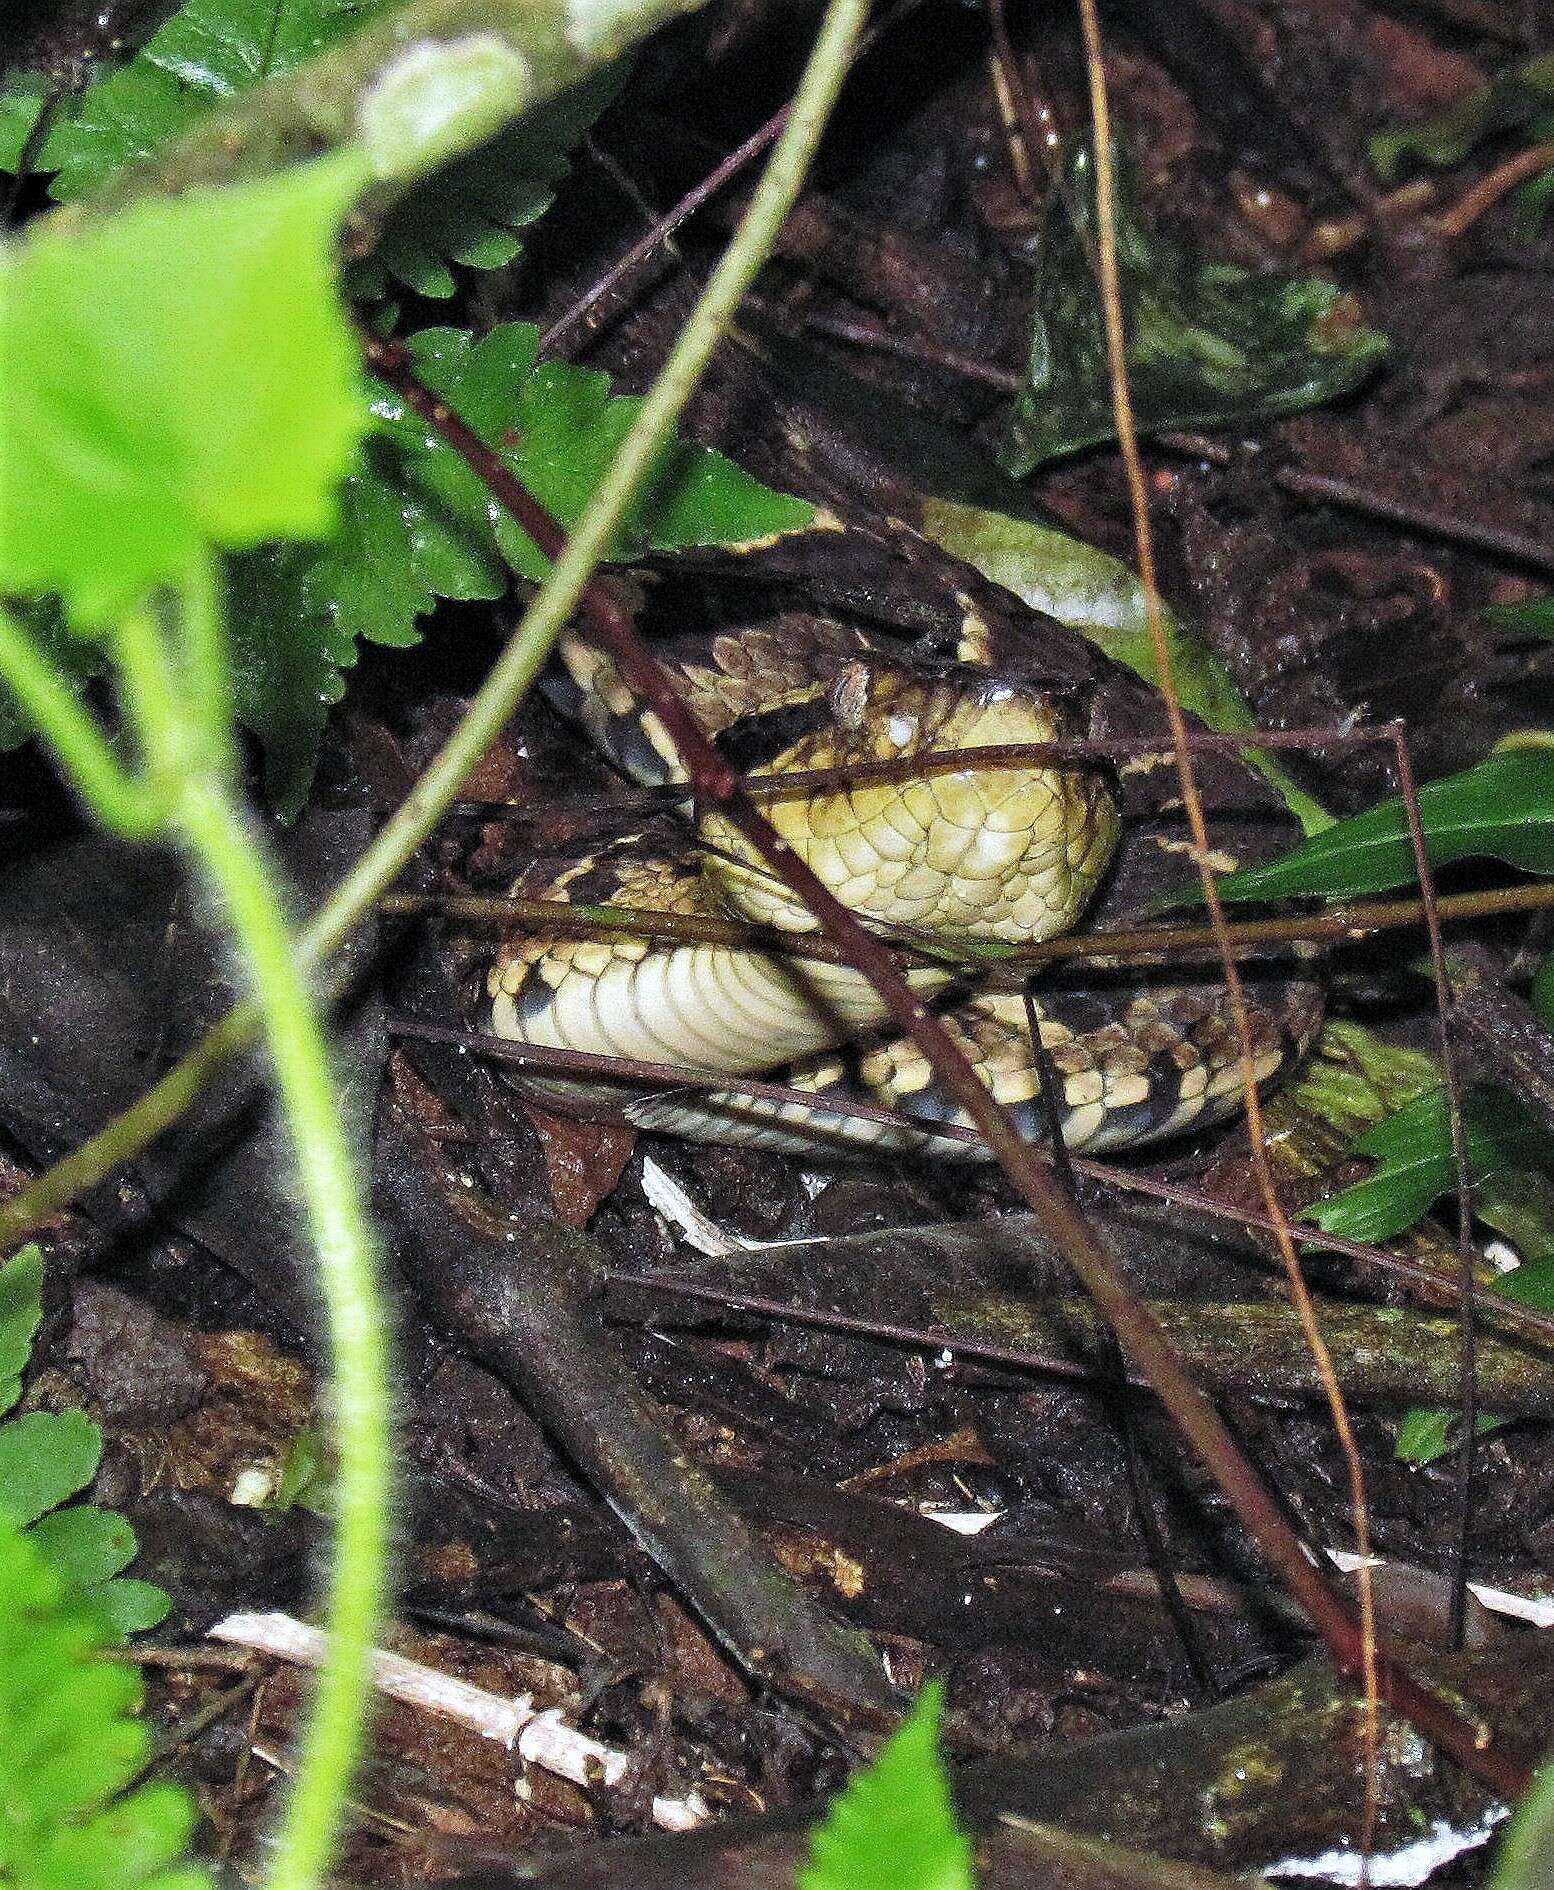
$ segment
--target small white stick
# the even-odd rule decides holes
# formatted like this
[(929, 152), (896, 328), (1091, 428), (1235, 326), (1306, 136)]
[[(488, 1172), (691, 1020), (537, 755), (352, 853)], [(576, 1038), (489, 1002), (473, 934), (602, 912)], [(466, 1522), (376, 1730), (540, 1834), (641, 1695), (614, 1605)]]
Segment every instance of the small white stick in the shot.
[[(628, 1757), (568, 1725), (558, 1708), (536, 1711), (530, 1694), (507, 1698), (385, 1649), (372, 1654), (372, 1681), (381, 1692), (404, 1703), (451, 1718), (512, 1750), (527, 1762), (584, 1786), (600, 1782), (613, 1785), (627, 1770)], [(328, 1641), (324, 1632), (283, 1613), (233, 1613), (208, 1629), (209, 1638), (254, 1649), (295, 1664), (318, 1667)], [(654, 1822), (668, 1831), (686, 1831), (705, 1821), (711, 1813), (700, 1794), (693, 1792), (683, 1798), (656, 1796), (651, 1810)]]

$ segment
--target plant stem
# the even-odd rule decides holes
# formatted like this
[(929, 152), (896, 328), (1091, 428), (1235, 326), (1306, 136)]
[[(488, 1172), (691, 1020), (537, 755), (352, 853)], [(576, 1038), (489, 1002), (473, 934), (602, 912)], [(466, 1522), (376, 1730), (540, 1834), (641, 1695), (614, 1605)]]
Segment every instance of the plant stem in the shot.
[(209, 887), (253, 987), (311, 1236), (329, 1340), (336, 1452), (335, 1513), (328, 1595), (329, 1640), (268, 1882), (268, 1890), (315, 1890), (331, 1861), (348, 1783), (364, 1743), (370, 1695), (368, 1662), (382, 1606), (389, 1498), (387, 1357), (362, 1177), (344, 1125), (321, 1020), (298, 956), (268, 844), (241, 808), (223, 691), (228, 672), (224, 607), (213, 558), (199, 557), (170, 608), (166, 631), (149, 610), (130, 614), (120, 627), (114, 644), (152, 779), (173, 787), (169, 825)]
[(104, 826), (124, 838), (142, 838), (157, 826), (160, 815), (146, 781), (124, 769), (92, 715), (62, 680), (54, 663), (44, 654), (24, 624), (0, 608), (0, 671), (35, 725), (46, 732), (77, 793)]
[(328, 1593), (329, 1641), (267, 1890), (312, 1890), (329, 1863), (346, 1785), (362, 1747), (368, 1694), (368, 1657), (381, 1608), (387, 1528), (389, 1456), (385, 1345), (358, 1165), (341, 1120), (323, 1032), (279, 898), (266, 846), (218, 778), (204, 773), (187, 781), (175, 809), (174, 823), (221, 904), (255, 988), (313, 1239), (329, 1330), (337, 1458), (333, 1552)]

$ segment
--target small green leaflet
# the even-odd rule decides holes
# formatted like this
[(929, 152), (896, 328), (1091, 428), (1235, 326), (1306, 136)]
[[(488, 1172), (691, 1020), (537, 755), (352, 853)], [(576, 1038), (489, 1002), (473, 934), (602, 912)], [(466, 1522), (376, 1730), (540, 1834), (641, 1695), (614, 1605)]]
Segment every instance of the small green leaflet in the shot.
[[(1386, 338), (1362, 324), (1353, 301), (1328, 281), (1280, 274), (1253, 274), (1234, 265), (1203, 261), (1164, 236), (1147, 232), (1139, 219), (1126, 173), (1119, 169), (1118, 260), (1128, 337), (1129, 376), (1140, 430), (1222, 425), (1299, 411), (1349, 392), (1373, 371), (1386, 353)], [(1115, 437), (1103, 321), (1092, 265), (1096, 220), (1093, 153), (1080, 145), (1069, 163), (1068, 190), (1054, 193), (1042, 237), (1027, 382), (1009, 418), (998, 456), (1006, 472), (1020, 478), (1051, 458)]]
[(106, 1638), (92, 1605), (67, 1585), (34, 1538), (0, 1515), (0, 1880), (11, 1890), (206, 1890), (210, 1880), (203, 1868), (183, 1861), (195, 1823), (194, 1806), (183, 1788), (162, 1781), (131, 1786), (151, 1755), (152, 1728), (138, 1713), (142, 1682), (134, 1668), (96, 1658)]
[(1488, 606), (1479, 613), (1486, 620), (1514, 635), (1554, 640), (1554, 595), (1534, 599), (1518, 604)]
[[(61, 112), (44, 141), (37, 168), (56, 173), (50, 189), (61, 202), (86, 196), (124, 167), (165, 147), (210, 111), (266, 79), (283, 76), (388, 10), (389, 0), (189, 0), (124, 67), (97, 75)], [(567, 166), (566, 154), (615, 95), (624, 72), (607, 71), (538, 110), (472, 157), (448, 167), (411, 193), (390, 213), (373, 254), (350, 272), (352, 293), (377, 297), (394, 277), (425, 296), (448, 297), (456, 286), (448, 261), (486, 270), (512, 261), (522, 250), (520, 231), (544, 213)], [(0, 95), (0, 168), (14, 167), (48, 94), (40, 79), (12, 80)]]
[[(1407, 1413), (1398, 1424), (1394, 1440), (1394, 1454), (1397, 1459), (1417, 1467), (1424, 1467), (1455, 1449), (1460, 1427), (1459, 1413), (1437, 1408), (1417, 1408)], [(1481, 1413), (1477, 1419), (1475, 1435), (1483, 1436), (1503, 1427), (1506, 1420)]]
[(75, 627), (99, 627), (157, 586), (180, 581), (207, 543), (232, 548), (331, 530), (336, 520), (335, 490), (369, 421), (358, 394), (356, 347), (336, 294), (335, 234), (361, 183), (359, 162), (346, 154), (258, 182), (142, 204), (71, 230), (43, 218), (26, 238), (0, 254), (0, 456), (12, 495), (0, 551), (0, 591), (60, 594)]
[[(1433, 1089), (1370, 1129), (1353, 1143), (1354, 1152), (1374, 1157), (1379, 1165), (1370, 1177), (1304, 1210), (1303, 1216), (1330, 1233), (1365, 1242), (1385, 1241), (1413, 1225), (1439, 1197), (1455, 1189), (1456, 1179), (1445, 1090)], [(1485, 1181), (1511, 1170), (1531, 1168), (1554, 1172), (1554, 1133), (1536, 1121), (1508, 1091), (1488, 1085), (1475, 1085), (1464, 1098), (1463, 1123), (1470, 1180)]]
[(974, 1890), (971, 1843), (957, 1826), (938, 1746), (938, 1732), (943, 1706), (943, 1686), (937, 1680), (924, 1689), (913, 1711), (868, 1767), (855, 1774), (813, 1836), (810, 1861), (797, 1875), (798, 1890)]
[[(1418, 802), (1428, 857), (1435, 867), (1487, 855), (1529, 872), (1554, 872), (1554, 750), (1528, 749), (1494, 754), (1463, 772), (1420, 788)], [(1229, 900), (1267, 899), (1296, 894), (1318, 894), (1338, 898), (1361, 896), (1414, 882), (1416, 865), (1404, 804), (1396, 796), (1359, 815), (1336, 823), (1275, 861), (1227, 876), (1218, 883), (1222, 897)]]
[[(101, 1430), (83, 1411), (37, 1411), (0, 1423), (0, 1516), (23, 1528), (70, 1587), (89, 1597), (116, 1634), (123, 1636), (152, 1627), (168, 1613), (169, 1599), (160, 1589), (142, 1581), (116, 1579), (138, 1552), (134, 1532), (125, 1517), (89, 1504), (68, 1504), (96, 1475), (102, 1448)], [(42, 1315), (43, 1256), (33, 1243), (0, 1268), (0, 1416), (13, 1408), (20, 1395), (20, 1383)]]
[[(506, 590), (510, 568), (538, 580), (548, 567), (528, 537), (499, 510), (459, 456), (387, 389), (373, 384), (370, 409), (377, 423), (340, 495), (338, 527), (322, 544), (270, 546), (233, 562), (230, 587), (239, 716), (264, 742), (269, 796), (287, 813), (294, 813), (306, 791), (327, 707), (344, 693), (340, 670), (354, 662), (358, 638), (401, 648), (419, 640), (417, 621), (439, 599), (494, 599)], [(410, 342), (418, 372), (509, 464), (564, 525), (577, 519), (641, 403), (611, 395), (607, 376), (557, 363), (536, 364), (537, 330), (529, 325), (505, 325), (476, 343), (460, 329), (426, 329)], [(739, 544), (806, 527), (814, 515), (808, 503), (775, 493), (709, 448), (672, 443), (612, 549), (620, 560), (700, 544)]]
[(1554, 128), (1554, 54), (1544, 54), (1527, 61), (1437, 115), (1417, 124), (1380, 133), (1371, 139), (1369, 153), (1373, 166), (1384, 183), (1393, 183), (1408, 160), (1437, 168), (1456, 166), (1489, 136), (1513, 131), (1523, 133), (1528, 143), (1543, 142)]

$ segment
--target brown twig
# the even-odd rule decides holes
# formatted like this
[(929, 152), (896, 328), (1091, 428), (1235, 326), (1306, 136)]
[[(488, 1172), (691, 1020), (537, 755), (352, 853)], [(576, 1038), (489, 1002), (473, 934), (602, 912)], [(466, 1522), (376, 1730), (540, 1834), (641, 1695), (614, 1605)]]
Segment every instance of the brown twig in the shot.
[[(579, 612), (635, 693), (657, 714), (688, 771), (699, 804), (718, 810), (812, 914), (870, 984), (899, 1029), (917, 1042), (943, 1087), (967, 1113), (1005, 1172), (1067, 1258), (1139, 1369), (1143, 1371), (1273, 1567), (1312, 1619), (1340, 1667), (1354, 1673), (1374, 1663), (1374, 1650), (1328, 1582), (1309, 1561), (1283, 1512), (1210, 1400), (1181, 1362), (1157, 1321), (1145, 1313), (1079, 1206), (1021, 1135), (948, 1031), (907, 982), (888, 946), (869, 932), (773, 829), (747, 794), (738, 773), (700, 731), (668, 673), (650, 653), (611, 588), (594, 579), (580, 596)], [(419, 379), (402, 343), (368, 338), (366, 360), (446, 441), (550, 558), (564, 549), (565, 533), (489, 446)], [(1391, 1661), (1384, 1672), (1390, 1701), (1473, 1774), (1509, 1798), (1526, 1788), (1527, 1770), (1496, 1748), (1482, 1746), (1476, 1728)]]
[[(855, 1098), (804, 1090), (768, 1080), (665, 1063), (522, 1043), (488, 1034), (396, 1017), (389, 1020), (391, 1034), (459, 1045), (490, 1060), (539, 1073), (595, 1077), (610, 1082), (699, 1093), (720, 1092), (809, 1109), (815, 1113), (871, 1122), (902, 1133), (982, 1147), (979, 1131), (959, 1124), (921, 1119)], [(1276, 1225), (1272, 1218), (1242, 1204), (1229, 1203), (1198, 1188), (1070, 1153), (1075, 1172), (1115, 1189), (1169, 1202), (1204, 1216), (1271, 1233)], [(1444, 1287), (1456, 1278), (1408, 1256), (1302, 1224), (1299, 1237), (1306, 1246), (1339, 1255), (1391, 1275), (1438, 1302)], [(1554, 1314), (1505, 1297), (1493, 1300), (1497, 1322), (1546, 1342), (1554, 1341)], [(546, 1097), (546, 1107), (557, 1109), (555, 1098)]]
[(1458, 1504), (1452, 1560), (1449, 1623), (1451, 1646), (1460, 1649), (1466, 1618), (1468, 1569), (1477, 1419), (1475, 1281), (1471, 1223), (1472, 1189), (1468, 1164), (1461, 1079), (1456, 1064), (1451, 1023), (1452, 1002), (1432, 866), (1428, 852), (1411, 757), (1403, 723), (1393, 724), (1399, 789), (1406, 810), (1427, 934), (1436, 1002), (1441, 1063), (1458, 1200), (1459, 1342), (1459, 1420), (1463, 1428), (1458, 1460)]
[(660, 218), (540, 336), (538, 357), (547, 358), (578, 323), (606, 296), (630, 276), (660, 248), (689, 217), (775, 142), (787, 122), (791, 107), (784, 105)]
[(1511, 156), (1480, 179), (1449, 207), (1435, 215), (1433, 222), (1442, 233), (1453, 238), (1461, 238), (1478, 219), (1516, 186), (1554, 166), (1554, 140), (1531, 146)]
[(1329, 1393), (1329, 1406), (1347, 1468), (1360, 1563), (1358, 1645), (1350, 1616), (1325, 1582), (1313, 1618), (1339, 1665), (1358, 1666), (1364, 1684), (1367, 1780), (1363, 1851), (1368, 1855), (1375, 1826), (1380, 1762), (1380, 1705), (1382, 1689), (1375, 1629), (1374, 1597), (1369, 1574), (1369, 1520), (1363, 1467), (1340, 1385), (1315, 1310), (1273, 1176), (1261, 1110), (1250, 1016), (1240, 972), (1226, 941), (1226, 918), (1210, 856), (1210, 841), (1189, 745), (1186, 719), (1174, 681), (1174, 658), (1161, 604), (1145, 477), (1132, 404), (1117, 246), (1117, 207), (1110, 113), (1096, 0), (1078, 0), (1090, 97), (1095, 158), (1099, 280), (1115, 425), (1129, 492), (1139, 574), (1162, 695), (1172, 733), (1178, 778), (1206, 906), (1218, 942), (1241, 1055), (1243, 1089), (1253, 1167), (1313, 1358)]
[[(832, 963), (843, 962), (836, 946), (825, 938), (787, 933), (734, 919), (705, 915), (679, 915), (606, 904), (588, 906), (510, 896), (393, 893), (380, 900), (378, 909), (390, 916), (438, 915), (582, 935), (606, 930), (670, 941), (723, 944)], [(1159, 925), (1066, 934), (1022, 946), (992, 959), (967, 951), (963, 963), (991, 981), (1020, 983), (1032, 965), (1090, 959), (1122, 963), (1217, 954), (1222, 940), (1209, 925)], [(1356, 942), (1387, 930), (1411, 928), (1424, 922), (1423, 902), (1419, 898), (1354, 902), (1298, 917), (1227, 921), (1222, 939), (1238, 957), (1293, 943)], [(1554, 908), (1554, 881), (1436, 897), (1436, 909), (1442, 922), (1503, 916)], [(904, 955), (942, 963), (952, 952), (948, 941), (930, 951), (906, 935), (891, 940)]]
[(1488, 554), (1549, 574), (1554, 574), (1554, 546), (1524, 533), (1440, 512), (1426, 505), (1374, 491), (1354, 481), (1302, 467), (1282, 467), (1273, 474), (1274, 482), (1292, 495), (1327, 503)]

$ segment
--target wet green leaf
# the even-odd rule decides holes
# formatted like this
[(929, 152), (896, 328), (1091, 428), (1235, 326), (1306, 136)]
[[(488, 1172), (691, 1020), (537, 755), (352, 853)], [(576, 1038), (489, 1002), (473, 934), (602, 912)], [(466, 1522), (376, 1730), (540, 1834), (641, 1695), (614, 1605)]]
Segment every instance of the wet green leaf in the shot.
[[(1406, 1413), (1398, 1425), (1394, 1441), (1394, 1455), (1399, 1460), (1421, 1468), (1456, 1449), (1460, 1427), (1458, 1413), (1444, 1409), (1418, 1408)], [(1481, 1437), (1502, 1428), (1507, 1420), (1488, 1414), (1479, 1414), (1475, 1433)]]
[[(1302, 1215), (1328, 1232), (1367, 1243), (1389, 1239), (1413, 1225), (1438, 1198), (1455, 1190), (1456, 1176), (1445, 1090), (1437, 1087), (1382, 1121), (1355, 1141), (1354, 1152), (1376, 1158), (1377, 1170), (1364, 1180), (1306, 1209)], [(1554, 1135), (1505, 1090), (1486, 1085), (1472, 1086), (1464, 1099), (1463, 1119), (1469, 1180), (1485, 1181), (1516, 1169), (1530, 1168), (1554, 1174)]]
[[(1036, 609), (1083, 633), (1105, 653), (1157, 686), (1159, 676), (1142, 585), (1127, 564), (1052, 527), (983, 507), (927, 496), (922, 503), (922, 528), (925, 534)], [(1254, 732), (1256, 720), (1225, 665), (1209, 647), (1162, 606), (1173, 672), (1182, 705), (1212, 728), (1225, 733)], [(1271, 752), (1249, 746), (1244, 755), (1280, 793), (1308, 835), (1333, 823), (1326, 811), (1296, 783)]]
[[(1255, 275), (1234, 265), (1202, 260), (1171, 239), (1145, 230), (1124, 170), (1119, 168), (1118, 259), (1127, 332), (1129, 377), (1140, 430), (1217, 426), (1296, 412), (1332, 399), (1354, 388), (1374, 370), (1387, 350), (1384, 337), (1364, 325), (1351, 298), (1323, 279), (1277, 274)], [(999, 456), (1006, 471), (1021, 477), (1053, 457), (1114, 437), (1104, 326), (1092, 264), (1096, 219), (1093, 153), (1081, 145), (1071, 160), (1067, 191), (1054, 193), (1040, 252), (1027, 383), (1008, 421)]]
[[(38, 169), (53, 173), (50, 190), (59, 201), (72, 201), (92, 192), (129, 163), (149, 157), (188, 131), (201, 117), (262, 81), (287, 74), (384, 12), (391, 0), (188, 0), (129, 62), (104, 70), (58, 113), (40, 151)], [(567, 92), (413, 190), (389, 212), (372, 255), (353, 267), (350, 286), (357, 296), (378, 296), (396, 279), (428, 297), (450, 297), (456, 285), (449, 263), (487, 270), (513, 261), (523, 250), (522, 231), (546, 211), (569, 164), (568, 153), (618, 90), (624, 68), (617, 68)], [(15, 166), (47, 94), (38, 78), (22, 75), (0, 89), (0, 168)]]
[(1520, 604), (1488, 606), (1480, 613), (1485, 620), (1493, 623), (1514, 635), (1554, 640), (1554, 596), (1544, 596)]
[[(1492, 857), (1525, 871), (1554, 872), (1554, 750), (1532, 749), (1494, 754), (1464, 772), (1428, 784), (1418, 792), (1419, 811), (1429, 859), (1435, 867), (1470, 858)], [(1337, 898), (1361, 896), (1414, 882), (1416, 863), (1404, 804), (1396, 796), (1355, 817), (1338, 822), (1275, 861), (1222, 878), (1220, 893), (1227, 900), (1267, 899), (1296, 894), (1319, 894)]]
[(363, 178), (350, 156), (326, 159), (253, 183), (137, 204), (74, 229), (47, 217), (0, 256), (0, 462), (6, 466), (9, 502), (0, 547), (0, 590), (61, 596), (74, 628), (100, 625), (159, 585), (179, 582), (207, 544), (236, 549), (282, 534), (304, 536), (333, 527), (336, 487), (369, 420), (359, 400), (355, 343), (336, 295), (335, 236)]
[[(231, 586), (238, 713), (266, 747), (266, 787), (283, 812), (294, 813), (305, 795), (327, 707), (344, 693), (341, 671), (355, 661), (358, 639), (402, 648), (419, 641), (418, 621), (440, 599), (490, 599), (503, 595), (513, 569), (537, 580), (548, 566), (528, 537), (496, 506), (464, 461), (389, 390), (373, 383), (370, 404), (377, 427), (341, 488), (336, 531), (318, 544), (268, 546), (235, 562)], [(536, 364), (537, 329), (510, 323), (474, 342), (462, 329), (424, 329), (410, 343), (418, 372), (510, 465), (563, 525), (578, 518), (641, 403), (611, 394), (607, 375), (558, 363)], [(720, 454), (688, 443), (671, 442), (650, 482), (632, 506), (612, 553), (619, 559), (696, 544), (748, 542), (806, 526), (814, 516), (808, 503), (773, 492)]]

